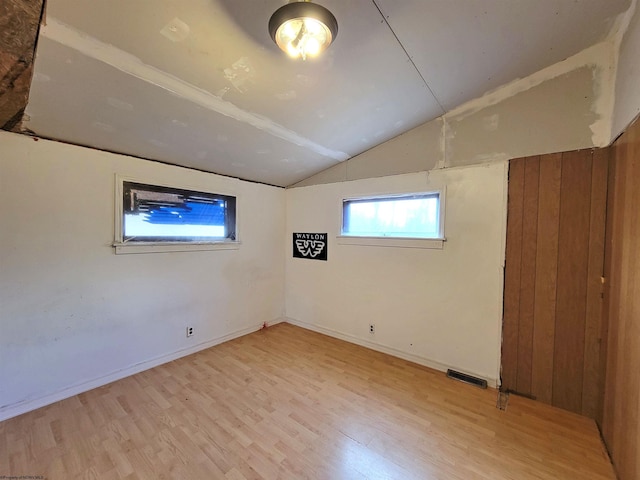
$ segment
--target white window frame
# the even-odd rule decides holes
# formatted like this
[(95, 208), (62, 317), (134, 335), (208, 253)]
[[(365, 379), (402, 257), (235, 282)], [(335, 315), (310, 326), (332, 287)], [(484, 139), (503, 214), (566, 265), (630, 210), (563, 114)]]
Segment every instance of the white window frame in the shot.
[[(445, 216), (445, 208), (446, 188), (419, 192), (401, 192), (348, 196), (340, 199), (340, 222), (338, 230), (340, 233), (337, 237), (337, 243), (343, 245), (371, 246), (386, 247), (409, 248), (438, 249), (443, 249), (446, 238), (444, 234)], [(411, 237), (377, 236), (365, 236), (347, 235), (343, 233), (344, 217), (344, 206), (345, 202), (357, 200), (365, 200), (388, 199), (408, 197), (414, 195), (438, 195), (439, 216), (438, 237), (433, 238)]]
[[(237, 193), (206, 188), (175, 182), (170, 183), (144, 178), (133, 177), (116, 174), (115, 179), (115, 210), (114, 241), (113, 246), (116, 254), (133, 254), (179, 252), (193, 251), (236, 250), (240, 248), (239, 233), (239, 210), (240, 200)], [(176, 242), (166, 241), (128, 242), (123, 240), (123, 225), (124, 207), (123, 202), (124, 182), (128, 182), (207, 193), (218, 195), (232, 196), (236, 198), (236, 210), (235, 227), (236, 231), (235, 240), (222, 240), (198, 242)]]

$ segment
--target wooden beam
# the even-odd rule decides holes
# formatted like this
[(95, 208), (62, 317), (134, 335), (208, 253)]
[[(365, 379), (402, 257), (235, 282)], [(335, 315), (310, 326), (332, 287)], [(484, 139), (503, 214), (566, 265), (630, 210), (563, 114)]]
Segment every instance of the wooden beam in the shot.
[(14, 131), (18, 129), (27, 104), (33, 69), (33, 62), (39, 27), (44, 5), (44, 0), (3, 0), (0, 4), (0, 128)]

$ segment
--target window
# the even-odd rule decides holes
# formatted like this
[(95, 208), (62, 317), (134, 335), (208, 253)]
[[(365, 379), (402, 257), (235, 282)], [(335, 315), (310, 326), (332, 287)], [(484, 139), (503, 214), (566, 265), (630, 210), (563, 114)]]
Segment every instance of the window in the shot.
[[(124, 246), (213, 245), (236, 243), (236, 197), (227, 195), (133, 182), (124, 180), (120, 183), (118, 210), (119, 228), (116, 228), (116, 253), (133, 253), (122, 251)], [(166, 249), (136, 250), (136, 252), (181, 250), (181, 248)]]
[[(441, 192), (369, 197), (363, 197), (343, 200), (342, 211), (342, 243), (379, 245), (386, 246), (424, 246), (428, 248), (441, 248), (443, 237), (443, 205)], [(360, 238), (372, 239), (371, 242), (353, 241), (347, 239)], [(419, 242), (423, 240), (435, 240), (440, 241), (430, 245)], [(399, 244), (385, 240), (400, 239)], [(419, 240), (413, 243), (409, 240)]]

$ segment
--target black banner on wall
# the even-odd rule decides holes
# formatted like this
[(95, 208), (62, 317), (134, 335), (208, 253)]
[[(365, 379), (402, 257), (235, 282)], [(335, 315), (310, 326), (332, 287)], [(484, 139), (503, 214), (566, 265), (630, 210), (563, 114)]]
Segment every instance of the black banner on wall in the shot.
[(327, 233), (293, 233), (293, 257), (317, 260), (327, 260)]

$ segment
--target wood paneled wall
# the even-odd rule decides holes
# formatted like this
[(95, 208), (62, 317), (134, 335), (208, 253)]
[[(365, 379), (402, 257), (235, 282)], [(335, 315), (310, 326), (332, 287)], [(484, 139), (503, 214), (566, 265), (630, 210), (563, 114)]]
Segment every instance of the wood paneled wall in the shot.
[(604, 314), (609, 316), (606, 380), (604, 390), (604, 405), (598, 419), (615, 467), (621, 480), (640, 480), (640, 121), (636, 121), (616, 142), (613, 147), (609, 188), (605, 273), (607, 280), (604, 299)]
[(607, 188), (608, 150), (585, 150), (515, 159), (510, 162), (506, 255), (502, 360), (502, 389), (522, 394), (559, 407), (595, 418), (598, 408), (604, 364), (600, 359), (602, 285)]

